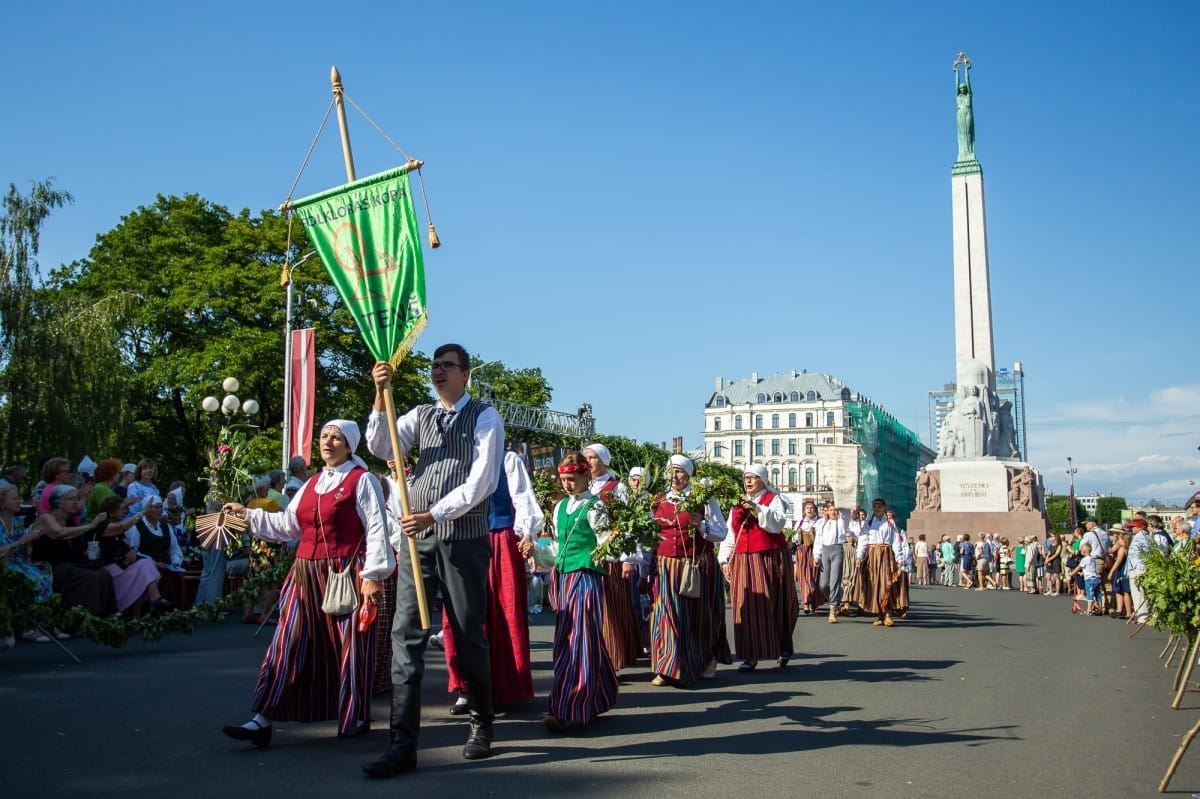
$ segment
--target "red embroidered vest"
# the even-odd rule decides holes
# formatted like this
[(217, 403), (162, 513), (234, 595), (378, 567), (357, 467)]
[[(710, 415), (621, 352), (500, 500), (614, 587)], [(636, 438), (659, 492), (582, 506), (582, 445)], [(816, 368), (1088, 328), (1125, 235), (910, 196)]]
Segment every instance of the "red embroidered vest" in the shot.
[[(760, 527), (756, 519), (739, 505), (734, 507), (731, 514), (731, 528), (727, 533), (735, 536), (735, 554), (743, 554), (786, 549), (786, 541), (783, 535), (768, 533)], [(764, 508), (772, 502), (776, 495), (768, 490), (755, 503)]]
[[(713, 550), (713, 544), (701, 537), (698, 528), (693, 538), (688, 529), (693, 522), (691, 514), (678, 511), (675, 505), (661, 498), (654, 515), (660, 526), (661, 541), (657, 552), (659, 557), (693, 557), (697, 554), (704, 554)], [(694, 520), (697, 529), (703, 517)]]
[(326, 494), (317, 494), (315, 481), (304, 494), (295, 513), (301, 529), (300, 543), (295, 557), (311, 560), (342, 558), (365, 550), (365, 531), (358, 515), (356, 492), (358, 483), (367, 472), (360, 467), (354, 467), (338, 486)]

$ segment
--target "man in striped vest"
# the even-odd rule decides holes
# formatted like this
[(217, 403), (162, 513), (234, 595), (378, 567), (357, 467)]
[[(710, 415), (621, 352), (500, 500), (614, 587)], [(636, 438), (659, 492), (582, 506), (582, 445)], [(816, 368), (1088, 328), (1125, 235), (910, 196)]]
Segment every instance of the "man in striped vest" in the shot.
[[(426, 596), (433, 597), (440, 588), (457, 648), (460, 673), (467, 687), (470, 718), (470, 733), (462, 755), (469, 760), (491, 756), (493, 709), (489, 649), (482, 625), (487, 611), (487, 585), (491, 548), (488, 532), (488, 498), (497, 487), (504, 442), (503, 423), (495, 408), (473, 399), (466, 391), (470, 375), (469, 354), (458, 344), (438, 346), (429, 367), (437, 403), (417, 406), (394, 422), (404, 457), (415, 445), (420, 454), (410, 481), (411, 514), (400, 519), (405, 534), (416, 538)], [(421, 628), (409, 549), (405, 545), (397, 551), (397, 606), (392, 628), (393, 661), (392, 670), (393, 693), (390, 726), (390, 746), (382, 758), (363, 767), (365, 774), (377, 779), (415, 770), (420, 721), (420, 695), (429, 631)], [(382, 361), (373, 368), (376, 396), (366, 435), (370, 452), (385, 460), (393, 457), (383, 395), (390, 390), (392, 368)]]

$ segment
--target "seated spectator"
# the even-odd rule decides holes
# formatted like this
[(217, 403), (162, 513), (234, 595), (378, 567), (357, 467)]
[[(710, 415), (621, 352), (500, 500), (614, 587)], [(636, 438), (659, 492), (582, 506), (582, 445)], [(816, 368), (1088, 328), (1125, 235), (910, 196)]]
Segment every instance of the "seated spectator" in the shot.
[(150, 497), (144, 501), (144, 516), (125, 533), (127, 543), (138, 551), (141, 557), (150, 559), (159, 569), (159, 589), (163, 596), (177, 605), (183, 605), (183, 552), (170, 526), (164, 516), (164, 503), (161, 497)]
[(133, 513), (143, 510), (142, 501), (152, 496), (162, 496), (154, 481), (157, 475), (156, 462), (150, 458), (145, 458), (138, 462), (133, 476), (133, 480), (126, 489), (126, 496), (135, 498), (136, 502), (132, 507)]
[(95, 616), (108, 617), (118, 612), (115, 590), (111, 576), (101, 565), (96, 531), (108, 521), (103, 513), (84, 526), (77, 521), (81, 505), (78, 492), (73, 486), (59, 484), (46, 491), (50, 512), (39, 517), (28, 531), (36, 534), (33, 540), (33, 559), (50, 563), (52, 568), (54, 591), (62, 595), (62, 607), (82, 606)]
[(50, 512), (49, 505), (49, 495), (52, 488), (57, 485), (67, 485), (70, 481), (70, 468), (69, 461), (62, 457), (51, 457), (44, 462), (42, 468), (42, 480), (36, 488), (34, 498), (40, 515), (44, 515)]
[(286, 474), (283, 470), (275, 469), (267, 474), (268, 486), (267, 497), (275, 501), (281, 510), (285, 509), (288, 502), (288, 498), (283, 491), (286, 481)]
[[(29, 561), (26, 556), (28, 545), (41, 534), (40, 530), (25, 531), (19, 515), (21, 504), (18, 488), (10, 484), (0, 487), (0, 556), (5, 562), (1, 567), (7, 568), (16, 578), (28, 581), (37, 593), (37, 601), (42, 602), (51, 595), (53, 587), (53, 573), (49, 565)], [(48, 644), (52, 639), (36, 629), (28, 629), (22, 635), (23, 640)], [(62, 640), (71, 636), (55, 628), (51, 634)], [(5, 640), (3, 648), (9, 648), (12, 643), (11, 638)]]
[(17, 464), (11, 464), (6, 466), (0, 476), (0, 487), (11, 486), (18, 488), (18, 493), (26, 478), (26, 470), (25, 466)]
[(164, 517), (181, 549), (185, 549), (193, 545), (192, 533), (187, 526), (187, 518), (190, 514), (184, 506), (183, 501), (183, 486), (182, 481), (176, 481), (166, 496), (164, 503)]
[(289, 475), (284, 488), (284, 494), (290, 499), (309, 478), (309, 473), (307, 467), (307, 463), (303, 456), (297, 455), (291, 458), (288, 463), (288, 469)]
[(123, 498), (128, 497), (128, 488), (134, 481), (134, 475), (136, 471), (136, 465), (131, 463), (126, 463), (121, 468), (117, 483), (113, 487), (114, 493)]
[(124, 534), (142, 518), (142, 513), (127, 517), (120, 498), (113, 496), (105, 499), (99, 506), (102, 514), (108, 514), (107, 523), (100, 535), (101, 559), (104, 563), (104, 569), (111, 575), (116, 593), (118, 608), (121, 612), (129, 612), (134, 616), (140, 615), (142, 602), (147, 601), (151, 611), (161, 612), (174, 607), (174, 603), (162, 596), (159, 587), (159, 572), (152, 560), (140, 558), (138, 549), (128, 543)]
[[(100, 461), (96, 466), (94, 473), (95, 482), (90, 495), (86, 502), (86, 518), (94, 518), (99, 511), (99, 503), (110, 496), (117, 496), (114, 487), (119, 479), (122, 462), (118, 459), (111, 458)], [(133, 499), (127, 499), (122, 502), (127, 507), (137, 501)]]
[(269, 475), (262, 475), (254, 479), (254, 496), (245, 506), (251, 509), (261, 509), (273, 513), (282, 511), (283, 507), (276, 499), (270, 496), (271, 481)]

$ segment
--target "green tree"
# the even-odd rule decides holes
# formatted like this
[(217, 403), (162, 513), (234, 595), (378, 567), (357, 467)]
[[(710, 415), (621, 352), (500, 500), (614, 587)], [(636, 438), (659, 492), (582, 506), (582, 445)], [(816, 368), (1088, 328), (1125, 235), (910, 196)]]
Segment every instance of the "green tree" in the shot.
[(0, 389), (5, 425), (4, 460), (29, 457), (32, 453), (22, 439), (40, 400), (37, 378), (31, 372), (37, 362), (53, 355), (46, 347), (48, 321), (53, 309), (37, 301), (36, 283), (40, 280), (40, 268), (37, 260), (42, 226), (52, 211), (73, 201), (69, 192), (54, 189), (53, 178), (34, 183), (27, 196), (11, 183), (0, 207), (0, 367), (3, 371)]
[(1126, 500), (1121, 497), (1103, 497), (1097, 500), (1096, 517), (1097, 524), (1106, 529), (1120, 521), (1122, 516), (1121, 512), (1127, 508)]
[[(1064, 495), (1048, 496), (1045, 501), (1045, 507), (1047, 518), (1054, 530), (1060, 532), (1066, 531), (1069, 526), (1070, 517), (1069, 510), (1069, 497)], [(1088, 515), (1082, 504), (1076, 498), (1075, 502), (1077, 522), (1081, 522)]]
[(539, 368), (510, 369), (501, 361), (486, 362), (478, 356), (472, 356), (472, 386), (475, 391), (488, 390), (495, 399), (536, 407), (547, 407), (551, 400), (553, 390)]

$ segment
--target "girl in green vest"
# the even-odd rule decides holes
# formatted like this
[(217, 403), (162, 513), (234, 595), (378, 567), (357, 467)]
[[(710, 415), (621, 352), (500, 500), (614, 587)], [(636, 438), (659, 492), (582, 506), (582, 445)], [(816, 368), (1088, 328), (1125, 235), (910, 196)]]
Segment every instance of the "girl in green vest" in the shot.
[(608, 519), (602, 503), (588, 491), (590, 467), (582, 454), (571, 452), (558, 465), (559, 480), (567, 496), (559, 502), (554, 512), (555, 541), (548, 546), (539, 545), (536, 560), (546, 560), (554, 546), (552, 581), (557, 612), (553, 649), (553, 682), (549, 696), (549, 711), (543, 719), (544, 725), (553, 732), (563, 733), (585, 725), (615, 704), (618, 693), (617, 678), (604, 644), (602, 628), (604, 570), (593, 561), (591, 552), (608, 537)]

